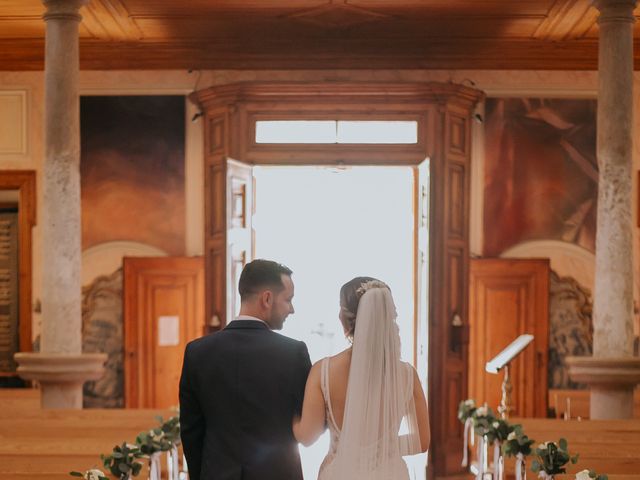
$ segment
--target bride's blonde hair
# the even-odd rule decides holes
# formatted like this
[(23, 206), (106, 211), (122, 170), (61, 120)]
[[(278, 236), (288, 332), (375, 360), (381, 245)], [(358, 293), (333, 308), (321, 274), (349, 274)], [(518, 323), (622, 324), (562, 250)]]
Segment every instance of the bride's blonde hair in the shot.
[(360, 299), (368, 288), (389, 288), (385, 283), (373, 277), (362, 276), (354, 278), (343, 285), (340, 290), (340, 306), (342, 311), (341, 322), (348, 338), (353, 339), (356, 327), (356, 318)]

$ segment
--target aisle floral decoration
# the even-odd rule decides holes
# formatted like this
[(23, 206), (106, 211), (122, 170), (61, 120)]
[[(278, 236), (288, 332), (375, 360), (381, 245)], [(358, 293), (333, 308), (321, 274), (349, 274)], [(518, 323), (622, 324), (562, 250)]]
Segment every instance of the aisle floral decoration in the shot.
[(551, 441), (538, 445), (535, 451), (536, 458), (533, 460), (531, 469), (534, 473), (538, 473), (539, 477), (545, 479), (553, 479), (555, 474), (562, 474), (566, 473), (565, 465), (569, 463), (576, 464), (579, 456), (577, 455), (572, 456), (568, 451), (568, 444), (565, 438), (561, 438), (557, 444)]
[(578, 480), (608, 480), (608, 476), (604, 474), (600, 475), (595, 472), (596, 471), (590, 470), (584, 470), (582, 471), (577, 473), (575, 479)]
[(110, 455), (101, 455), (104, 467), (108, 469), (112, 474), (121, 480), (128, 480), (133, 476), (137, 476), (141, 471), (143, 464), (138, 460), (145, 457), (138, 445), (123, 442), (122, 445), (116, 445)]
[(98, 469), (90, 469), (83, 473), (75, 471), (69, 473), (71, 476), (80, 477), (86, 480), (109, 480), (105, 473)]
[(473, 416), (477, 408), (475, 401), (471, 399), (460, 402), (457, 414), (458, 418), (464, 426), (463, 431), (464, 440), (462, 466), (465, 467), (468, 465), (468, 451), (469, 445), (473, 446), (475, 443), (475, 437), (473, 433)]
[[(116, 478), (120, 480), (128, 480), (140, 474), (145, 460), (149, 462), (150, 479), (160, 479), (160, 473), (159, 456), (161, 452), (169, 452), (168, 467), (170, 471), (177, 472), (178, 468), (178, 452), (177, 448), (180, 443), (180, 431), (179, 416), (174, 416), (165, 421), (160, 417), (156, 417), (160, 425), (137, 435), (134, 444), (124, 442), (120, 445), (116, 445), (109, 455), (101, 455), (103, 466)], [(90, 469), (83, 473), (76, 471), (69, 472), (71, 476), (83, 478), (85, 480), (110, 480), (106, 473), (98, 469)]]
[(516, 480), (522, 480), (526, 479), (526, 457), (532, 454), (532, 446), (535, 441), (524, 434), (523, 430), (521, 425), (512, 425), (511, 430), (502, 445), (502, 452), (504, 456), (516, 458), (515, 470), (516, 476)]

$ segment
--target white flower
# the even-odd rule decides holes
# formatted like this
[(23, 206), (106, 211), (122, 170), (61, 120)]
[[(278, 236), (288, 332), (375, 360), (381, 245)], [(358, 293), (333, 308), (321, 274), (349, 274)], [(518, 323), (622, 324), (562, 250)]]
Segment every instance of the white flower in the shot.
[(99, 479), (106, 476), (101, 470), (97, 469), (90, 469), (85, 472), (84, 477), (85, 480), (101, 480)]
[(508, 435), (507, 440), (516, 440), (517, 436), (515, 431), (513, 431)]
[(464, 400), (464, 405), (468, 407), (474, 407), (475, 405), (475, 401), (473, 399), (469, 399), (465, 401)]
[(480, 417), (487, 416), (488, 412), (488, 407), (484, 406), (483, 407), (479, 407), (476, 411), (476, 416)]
[(550, 441), (549, 441), (542, 443), (538, 445), (538, 449), (542, 450), (547, 449), (548, 445), (552, 443), (554, 443)]
[(500, 425), (499, 422), (493, 422), (492, 424), (493, 428), (498, 429)]
[(575, 477), (575, 480), (592, 480), (589, 474), (589, 470), (584, 470), (582, 471), (577, 473)]

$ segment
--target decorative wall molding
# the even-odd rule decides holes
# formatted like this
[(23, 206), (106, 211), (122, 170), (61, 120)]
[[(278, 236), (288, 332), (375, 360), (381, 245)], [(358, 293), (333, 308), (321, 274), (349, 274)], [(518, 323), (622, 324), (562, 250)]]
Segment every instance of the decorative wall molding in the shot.
[(0, 90), (0, 125), (2, 125), (2, 129), (0, 129), (0, 155), (26, 155), (28, 151), (28, 94), (27, 90)]

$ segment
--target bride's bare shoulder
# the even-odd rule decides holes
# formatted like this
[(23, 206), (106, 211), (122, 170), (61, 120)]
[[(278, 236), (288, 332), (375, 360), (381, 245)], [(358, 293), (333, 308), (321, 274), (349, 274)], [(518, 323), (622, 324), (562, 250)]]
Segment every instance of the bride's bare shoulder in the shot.
[(332, 364), (335, 365), (345, 364), (350, 363), (351, 357), (351, 349), (349, 348), (347, 349), (342, 351), (330, 357), (329, 357)]

